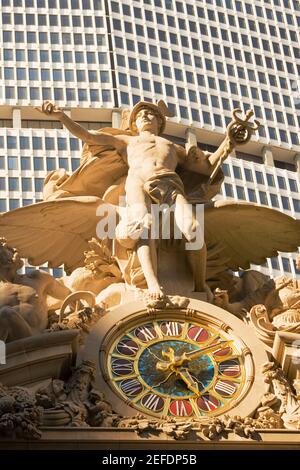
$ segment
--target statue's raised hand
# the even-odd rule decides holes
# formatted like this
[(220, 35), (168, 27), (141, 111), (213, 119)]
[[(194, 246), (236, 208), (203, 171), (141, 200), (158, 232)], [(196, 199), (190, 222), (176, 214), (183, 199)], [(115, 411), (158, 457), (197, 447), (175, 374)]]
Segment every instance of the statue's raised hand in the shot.
[(47, 115), (58, 119), (63, 116), (64, 113), (63, 112), (59, 107), (55, 106), (52, 102), (48, 101), (44, 101), (41, 108), (34, 108), (36, 109), (42, 113)]

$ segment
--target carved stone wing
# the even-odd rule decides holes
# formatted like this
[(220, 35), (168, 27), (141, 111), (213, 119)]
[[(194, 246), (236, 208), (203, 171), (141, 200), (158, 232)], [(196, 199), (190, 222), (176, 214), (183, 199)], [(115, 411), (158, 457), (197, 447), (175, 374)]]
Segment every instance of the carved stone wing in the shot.
[(250, 264), (263, 264), (270, 257), (277, 256), (279, 252), (295, 252), (300, 245), (300, 221), (278, 211), (249, 203), (225, 201), (216, 201), (206, 207), (205, 214), (205, 235), (208, 251), (208, 274), (206, 278), (210, 279), (226, 269), (236, 270), (249, 268)]
[(101, 199), (96, 197), (83, 196), (43, 202), (17, 209), (0, 215), (0, 236), (5, 237), (9, 245), (17, 248), (21, 257), (28, 258), (30, 265), (40, 265), (48, 261), (49, 267), (57, 267), (64, 264), (66, 271), (70, 272), (84, 264), (84, 251), (89, 249), (88, 240), (96, 236), (96, 226), (102, 217), (96, 215), (96, 211), (104, 203)]

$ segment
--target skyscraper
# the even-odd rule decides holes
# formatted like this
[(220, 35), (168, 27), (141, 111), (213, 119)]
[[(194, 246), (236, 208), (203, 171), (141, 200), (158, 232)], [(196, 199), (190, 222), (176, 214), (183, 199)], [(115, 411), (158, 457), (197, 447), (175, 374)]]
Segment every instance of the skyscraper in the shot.
[[(119, 124), (118, 109), (131, 106), (140, 100), (164, 99), (176, 116), (169, 120), (166, 133), (178, 142), (184, 143), (187, 138), (197, 140), (204, 149), (213, 150), (221, 142), (233, 108), (239, 107), (245, 112), (251, 107), (262, 125), (258, 133), (247, 146), (238, 149), (223, 166), (226, 177), (220, 198), (234, 198), (272, 207), (300, 218), (300, 144), (299, 137), (300, 115), (300, 32), (300, 2), (288, 0), (205, 0), (140, 0), (1, 0), (0, 103), (0, 212), (41, 200), (43, 180), (48, 172), (60, 167), (70, 172), (78, 166), (81, 146), (57, 121), (49, 120), (34, 108), (47, 99), (68, 110), (72, 118), (90, 128)], [(276, 276), (283, 272), (296, 276), (295, 255), (283, 255), (268, 261), (268, 265), (260, 269)]]

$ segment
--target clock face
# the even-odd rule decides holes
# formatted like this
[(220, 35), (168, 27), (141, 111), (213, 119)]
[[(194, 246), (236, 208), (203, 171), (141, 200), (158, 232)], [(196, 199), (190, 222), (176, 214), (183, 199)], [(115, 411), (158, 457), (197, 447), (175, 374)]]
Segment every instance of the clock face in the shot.
[(159, 417), (163, 416), (188, 417), (198, 417), (222, 414), (234, 406), (242, 396), (246, 379), (246, 375), (243, 356), (236, 341), (227, 333), (206, 322), (185, 319), (176, 321), (155, 319), (142, 321), (138, 324), (127, 329), (116, 337), (109, 348), (106, 365), (110, 385), (119, 397), (141, 412)]

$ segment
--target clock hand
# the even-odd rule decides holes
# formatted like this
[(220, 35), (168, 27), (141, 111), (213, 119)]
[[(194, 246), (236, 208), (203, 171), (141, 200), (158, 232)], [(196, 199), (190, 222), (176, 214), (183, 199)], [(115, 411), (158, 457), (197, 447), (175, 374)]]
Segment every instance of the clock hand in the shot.
[(180, 377), (183, 382), (187, 385), (187, 388), (193, 392), (198, 396), (200, 396), (199, 390), (198, 388), (198, 384), (192, 377), (189, 372), (186, 368), (182, 368), (184, 369), (175, 369), (175, 371), (176, 375)]
[(155, 354), (149, 349), (148, 348), (148, 352), (154, 357), (160, 361), (161, 361), (161, 358), (159, 357)]
[(234, 341), (231, 340), (227, 341), (222, 341), (216, 344), (208, 346), (199, 350), (193, 351), (189, 353), (185, 353), (185, 356), (184, 361), (190, 361), (203, 355), (204, 354), (215, 351), (219, 349), (224, 349), (230, 345)]

